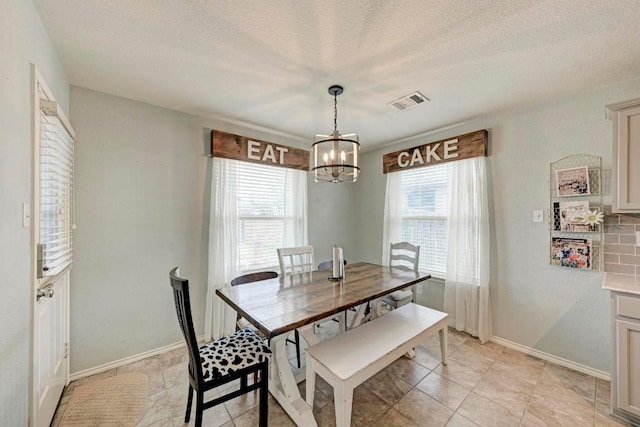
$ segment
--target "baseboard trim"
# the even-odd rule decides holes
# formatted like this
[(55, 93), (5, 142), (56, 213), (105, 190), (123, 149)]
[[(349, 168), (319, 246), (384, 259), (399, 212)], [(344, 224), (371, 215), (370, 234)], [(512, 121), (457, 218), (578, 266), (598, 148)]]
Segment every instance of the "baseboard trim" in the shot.
[[(594, 369), (590, 367), (562, 358), (492, 335), (490, 341), (521, 352), (574, 370), (589, 375), (608, 381), (610, 381), (610, 373)], [(100, 373), (116, 368), (150, 357), (168, 352), (180, 348), (185, 347), (185, 343), (182, 341), (118, 360), (105, 364), (73, 373), (69, 375), (69, 382)], [(197, 338), (200, 343), (205, 337), (201, 336)]]
[[(100, 373), (132, 363), (146, 358), (165, 353), (174, 350), (185, 347), (186, 345), (184, 341), (176, 343), (128, 357), (91, 368), (69, 374), (69, 382)], [(198, 342), (200, 342), (204, 339), (204, 335), (198, 337)]]
[(610, 381), (611, 377), (609, 372), (600, 371), (587, 366), (540, 351), (491, 335), (490, 341), (524, 353), (574, 370), (603, 380)]

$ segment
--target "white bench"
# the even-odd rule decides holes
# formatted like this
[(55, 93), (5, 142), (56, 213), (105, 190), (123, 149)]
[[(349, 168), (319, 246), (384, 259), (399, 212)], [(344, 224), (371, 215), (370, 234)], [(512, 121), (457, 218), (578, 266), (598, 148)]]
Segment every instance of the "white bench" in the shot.
[(358, 327), (347, 331), (306, 349), (306, 401), (313, 408), (316, 373), (326, 380), (334, 388), (334, 398), (337, 427), (346, 427), (350, 425), (353, 393), (353, 389), (377, 373), (435, 333), (439, 331), (442, 363), (447, 364), (447, 314), (414, 303), (410, 303)]

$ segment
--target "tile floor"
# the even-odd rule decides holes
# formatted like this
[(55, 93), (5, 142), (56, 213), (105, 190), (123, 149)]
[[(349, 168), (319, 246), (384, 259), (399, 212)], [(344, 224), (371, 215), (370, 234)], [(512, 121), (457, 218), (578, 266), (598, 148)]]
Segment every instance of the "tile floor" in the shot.
[[(542, 426), (631, 426), (609, 418), (608, 411), (610, 387), (608, 382), (535, 358), (494, 343), (480, 344), (478, 340), (450, 329), (449, 338), (449, 365), (440, 364), (439, 346), (437, 335), (416, 349), (417, 356), (412, 360), (402, 357), (357, 388), (354, 393), (352, 425), (360, 427), (423, 426), (470, 427), (517, 426), (535, 427)], [(138, 425), (160, 427), (182, 426), (187, 397), (186, 350), (180, 349), (72, 382), (64, 392), (52, 424), (58, 426), (74, 389), (78, 386), (103, 378), (128, 372), (142, 372), (149, 377), (149, 392), (148, 411)], [(204, 412), (204, 425), (210, 427), (244, 427), (257, 426), (257, 394), (242, 396)], [(319, 426), (335, 426), (332, 387), (318, 377), (314, 411)], [(287, 427), (295, 425), (270, 395), (269, 402), (269, 425)], [(321, 326), (322, 333), (330, 333), (335, 324), (329, 321)], [(293, 360), (295, 356), (293, 345), (287, 345)], [(304, 381), (299, 388), (304, 397)]]

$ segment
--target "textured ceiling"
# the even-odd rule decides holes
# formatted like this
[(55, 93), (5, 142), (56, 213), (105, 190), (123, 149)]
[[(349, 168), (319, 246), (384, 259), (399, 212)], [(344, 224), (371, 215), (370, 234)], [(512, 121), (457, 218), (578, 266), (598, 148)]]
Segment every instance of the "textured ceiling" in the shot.
[[(338, 129), (343, 133), (357, 132), (365, 149), (482, 116), (532, 104), (593, 87), (640, 76), (640, 0), (529, 0), (428, 0), (416, 1), (348, 0), (231, 0), (227, 1), (149, 0), (33, 0), (72, 84), (184, 112), (281, 132), (310, 142), (315, 134), (333, 131), (333, 101), (326, 88), (335, 83), (345, 86), (345, 93), (338, 98)], [(387, 103), (418, 90), (432, 101), (404, 113), (392, 110)]]

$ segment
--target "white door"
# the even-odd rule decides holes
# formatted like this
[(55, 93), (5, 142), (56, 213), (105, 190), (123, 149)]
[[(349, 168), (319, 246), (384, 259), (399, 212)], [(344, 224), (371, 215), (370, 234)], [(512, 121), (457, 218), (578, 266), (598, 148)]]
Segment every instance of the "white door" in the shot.
[(66, 335), (67, 325), (66, 319), (69, 271), (46, 287), (37, 291), (35, 296), (34, 341), (33, 389), (34, 393), (34, 403), (33, 426), (49, 426), (53, 418), (55, 411), (68, 377), (68, 352)]
[(71, 265), (72, 243), (71, 237), (73, 198), (73, 141), (75, 135), (64, 114), (59, 112), (53, 95), (33, 65), (32, 67), (34, 93), (33, 106), (33, 190), (31, 223), (32, 231), (32, 272), (33, 276), (32, 299), (32, 350), (30, 396), (30, 425), (34, 427), (49, 426), (64, 388), (68, 381), (69, 367), (68, 333), (69, 329), (69, 278)]

